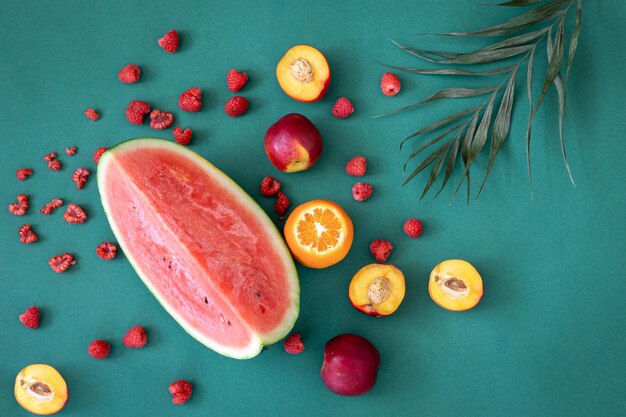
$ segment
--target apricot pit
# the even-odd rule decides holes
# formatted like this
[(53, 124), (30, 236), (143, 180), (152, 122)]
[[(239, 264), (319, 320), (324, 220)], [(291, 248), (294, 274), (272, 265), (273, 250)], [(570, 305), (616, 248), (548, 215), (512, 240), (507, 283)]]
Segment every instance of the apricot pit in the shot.
[(49, 365), (41, 364), (34, 364), (26, 367), (20, 371), (16, 378), (14, 392), (17, 402), (26, 410), (34, 414), (45, 415), (53, 414), (61, 410), (66, 404), (68, 397), (68, 392), (66, 382), (57, 370)]
[(280, 86), (287, 95), (293, 99), (302, 102), (314, 102), (319, 100), (325, 95), (330, 83), (330, 69), (327, 60), (321, 52), (312, 46), (306, 45), (296, 45), (288, 50), (280, 60), (277, 65), (276, 70), (276, 75)]
[(353, 277), (349, 287), (349, 298), (352, 305), (358, 310), (368, 315), (379, 317), (387, 316), (395, 312), (403, 300), (405, 293), (405, 281), (403, 273), (395, 266), (387, 264), (381, 264), (373, 263), (362, 268)]
[(429, 284), (429, 292), (431, 297), (437, 304), (446, 309), (453, 311), (463, 311), (468, 310), (476, 306), (480, 301), (484, 292), (482, 279), (479, 273), (469, 262), (462, 260), (447, 260), (436, 266), (431, 273)]

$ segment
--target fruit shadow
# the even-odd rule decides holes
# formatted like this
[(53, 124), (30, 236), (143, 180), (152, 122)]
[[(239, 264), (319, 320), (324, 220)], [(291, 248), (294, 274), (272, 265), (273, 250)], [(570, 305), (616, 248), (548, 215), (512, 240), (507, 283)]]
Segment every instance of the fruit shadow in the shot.
[[(219, 104), (218, 97), (219, 93), (217, 89), (213, 88), (200, 87), (202, 91), (202, 99), (203, 107), (200, 112), (207, 111), (205, 110), (216, 108)], [(196, 129), (193, 129), (194, 135), (196, 135)]]
[(179, 46), (176, 53), (184, 52), (192, 48), (193, 44), (193, 36), (191, 31), (187, 30), (181, 30), (175, 29), (179, 37)]

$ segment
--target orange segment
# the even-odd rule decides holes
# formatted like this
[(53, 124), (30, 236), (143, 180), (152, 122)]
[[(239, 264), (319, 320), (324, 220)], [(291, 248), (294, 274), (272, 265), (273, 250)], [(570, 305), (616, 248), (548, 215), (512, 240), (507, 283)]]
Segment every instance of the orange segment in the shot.
[(346, 212), (337, 204), (328, 200), (313, 200), (296, 207), (287, 220), (284, 228), (285, 239), (295, 259), (303, 265), (312, 268), (324, 268), (336, 264), (346, 256), (350, 249), (353, 238), (353, 224)]

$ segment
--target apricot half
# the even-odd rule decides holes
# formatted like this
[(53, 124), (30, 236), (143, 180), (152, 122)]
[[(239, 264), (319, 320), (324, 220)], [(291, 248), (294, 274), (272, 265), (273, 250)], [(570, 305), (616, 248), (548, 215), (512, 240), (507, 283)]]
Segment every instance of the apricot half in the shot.
[(66, 404), (68, 397), (68, 392), (66, 382), (57, 370), (49, 365), (41, 364), (34, 364), (26, 367), (19, 372), (16, 378), (14, 392), (17, 402), (26, 410), (34, 414), (45, 415), (53, 414), (61, 410)]
[(482, 279), (479, 273), (469, 262), (462, 260), (446, 260), (435, 267), (431, 273), (429, 284), (429, 293), (434, 302), (446, 309), (453, 311), (463, 311), (468, 310), (476, 306), (480, 301), (484, 292)]
[(279, 61), (276, 68), (276, 75), (280, 86), (287, 95), (293, 99), (302, 102), (314, 102), (319, 100), (325, 95), (330, 83), (330, 69), (326, 59), (322, 53), (314, 47), (307, 45), (296, 45), (289, 49)]
[(381, 317), (389, 315), (396, 311), (403, 300), (405, 293), (405, 281), (403, 273), (393, 265), (373, 263), (361, 268), (354, 276), (351, 281), (349, 288), (349, 298), (352, 305), (358, 310), (364, 313), (372, 316)]

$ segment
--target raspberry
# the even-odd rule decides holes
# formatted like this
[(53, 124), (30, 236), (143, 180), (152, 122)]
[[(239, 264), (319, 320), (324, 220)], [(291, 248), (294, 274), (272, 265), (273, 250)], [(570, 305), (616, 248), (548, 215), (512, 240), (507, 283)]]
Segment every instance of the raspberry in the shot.
[(279, 191), (275, 194), (276, 196), (276, 201), (274, 205), (274, 209), (276, 213), (280, 216), (278, 220), (282, 220), (284, 215), (290, 206), (290, 202), (288, 198), (283, 192)]
[(48, 154), (46, 154), (43, 158), (43, 160), (49, 162), (53, 161), (57, 156), (56, 152), (52, 152)]
[(179, 38), (178, 34), (176, 30), (171, 30), (165, 34), (162, 38), (158, 39), (158, 45), (164, 50), (169, 53), (173, 53), (177, 51), (179, 46)]
[(51, 257), (48, 262), (53, 271), (57, 273), (61, 273), (65, 271), (72, 265), (77, 264), (73, 257), (70, 253), (64, 253), (64, 254), (56, 256)]
[(235, 69), (231, 69), (227, 75), (227, 86), (230, 91), (235, 92), (239, 91), (246, 85), (248, 81), (248, 77), (246, 73), (239, 72)]
[(40, 313), (37, 306), (30, 306), (23, 314), (19, 315), (19, 319), (27, 328), (34, 329), (38, 327), (40, 322)]
[(134, 326), (126, 332), (122, 340), (123, 344), (128, 348), (141, 348), (145, 346), (148, 340), (146, 332), (144, 328), (140, 326)]
[(180, 126), (174, 128), (173, 133), (176, 142), (182, 145), (187, 145), (190, 143), (192, 136), (192, 130), (188, 128), (187, 127), (184, 131)]
[(373, 190), (372, 185), (364, 183), (359, 182), (354, 185), (352, 189), (352, 193), (353, 197), (356, 201), (362, 201), (366, 200), (371, 197)]
[(72, 176), (72, 181), (76, 183), (76, 185), (77, 189), (82, 189), (87, 181), (90, 174), (90, 171), (86, 169), (82, 168), (77, 168), (79, 169), (76, 169)]
[(363, 176), (366, 174), (367, 166), (367, 162), (365, 157), (361, 156), (356, 156), (346, 163), (345, 171), (348, 175), (353, 176)]
[(92, 108), (88, 108), (88, 109), (84, 111), (85, 116), (95, 122), (96, 121), (100, 118), (100, 114), (93, 109)]
[(281, 183), (272, 176), (266, 176), (262, 181), (260, 188), (261, 194), (267, 197), (273, 196), (277, 194), (281, 187)]
[(294, 333), (287, 338), (284, 343), (284, 348), (287, 353), (292, 354), (297, 354), (302, 353), (305, 347), (301, 339), (301, 335), (298, 333)]
[(419, 220), (414, 218), (410, 218), (405, 222), (403, 227), (404, 231), (409, 237), (413, 238), (417, 238), (421, 235), (422, 231), (422, 224)]
[(103, 340), (94, 340), (89, 344), (88, 351), (89, 354), (92, 358), (101, 360), (102, 359), (106, 359), (110, 353), (111, 347), (109, 343)]
[(60, 169), (61, 165), (60, 161), (56, 160), (57, 155), (56, 152), (51, 152), (43, 157), (43, 160), (48, 162), (48, 168), (56, 171)]
[(369, 249), (371, 253), (378, 262), (386, 262), (392, 253), (393, 247), (392, 243), (386, 240), (375, 240), (371, 242)]
[(354, 111), (354, 106), (346, 97), (342, 97), (337, 100), (333, 106), (332, 111), (333, 116), (337, 118), (346, 118), (351, 115)]
[(135, 64), (131, 64), (124, 67), (119, 71), (118, 76), (119, 81), (123, 83), (136, 83), (139, 79), (141, 74), (141, 70), (139, 66)]
[(143, 119), (146, 114), (150, 113), (151, 107), (148, 103), (138, 100), (134, 100), (129, 103), (126, 109), (125, 113), (128, 121), (132, 124), (139, 125), (143, 125)]
[(178, 103), (181, 110), (188, 112), (197, 112), (202, 109), (203, 105), (202, 100), (202, 92), (200, 88), (195, 87), (189, 89), (182, 93), (179, 97)]
[(172, 382), (169, 387), (169, 391), (172, 395), (172, 402), (175, 404), (182, 404), (188, 401), (192, 394), (193, 388), (192, 384), (184, 380), (177, 380), (179, 381)]
[(60, 170), (61, 166), (61, 162), (57, 160), (53, 160), (48, 163), (49, 170), (50, 169), (56, 171)]
[(51, 214), (52, 212), (53, 211), (63, 205), (63, 201), (59, 198), (55, 198), (45, 205), (40, 211), (42, 214), (47, 215)]
[(19, 233), (21, 243), (28, 244), (34, 242), (38, 240), (38, 236), (37, 235), (32, 229), (30, 225), (31, 224), (25, 224), (20, 227), (18, 234)]
[(33, 172), (32, 169), (28, 168), (18, 168), (16, 172), (16, 178), (21, 181), (24, 181), (28, 176), (32, 175)]
[(21, 216), (25, 215), (29, 207), (29, 199), (28, 195), (24, 194), (17, 195), (17, 202), (9, 204), (8, 207), (9, 212), (17, 216)]
[(241, 96), (235, 96), (229, 99), (228, 99), (224, 106), (224, 110), (227, 115), (231, 117), (237, 117), (242, 115), (247, 112), (249, 107), (249, 103), (247, 99)]
[(111, 260), (116, 257), (117, 247), (114, 243), (110, 242), (103, 242), (97, 246), (96, 250), (96, 254), (101, 258), (105, 260)]
[(83, 209), (79, 206), (75, 204), (69, 204), (65, 212), (63, 217), (66, 222), (73, 224), (81, 224), (85, 222), (87, 218), (87, 215)]
[(72, 146), (65, 149), (65, 151), (66, 155), (70, 156), (74, 156), (72, 155), (76, 154), (77, 150), (76, 146)]
[(163, 112), (155, 109), (150, 114), (151, 121), (150, 122), (150, 127), (154, 129), (159, 130), (165, 129), (171, 126), (174, 121), (174, 117), (171, 113), (167, 112)]
[(401, 83), (398, 77), (394, 74), (390, 72), (387, 72), (382, 75), (381, 80), (380, 86), (383, 93), (387, 96), (394, 96), (399, 93), (401, 87)]
[(107, 148), (105, 147), (99, 147), (94, 153), (92, 158), (93, 158), (94, 163), (97, 165), (103, 153), (107, 151)]

